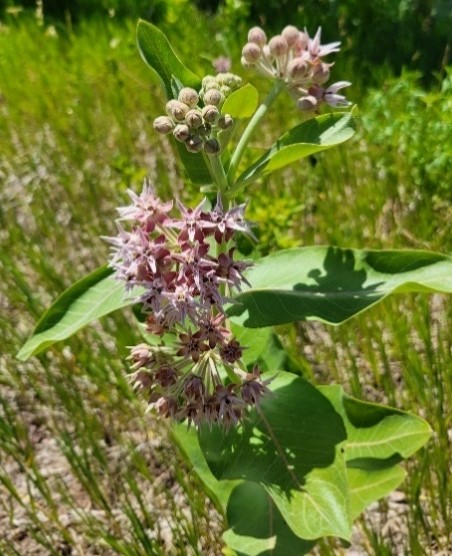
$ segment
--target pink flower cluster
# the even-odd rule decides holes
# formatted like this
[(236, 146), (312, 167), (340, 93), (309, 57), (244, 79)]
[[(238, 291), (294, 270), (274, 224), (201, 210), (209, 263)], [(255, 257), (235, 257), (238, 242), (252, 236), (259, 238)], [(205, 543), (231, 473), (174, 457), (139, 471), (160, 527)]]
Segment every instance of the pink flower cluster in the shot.
[[(224, 306), (234, 291), (240, 291), (242, 281), (247, 283), (244, 274), (250, 263), (234, 259), (233, 237), (236, 232), (252, 234), (244, 218), (244, 204), (224, 211), (220, 199), (212, 210), (206, 210), (205, 200), (192, 210), (176, 200), (177, 216), (171, 216), (174, 207), (172, 202), (162, 202), (154, 193), (148, 182), (139, 196), (130, 190), (132, 205), (119, 208), (118, 236), (105, 239), (113, 246), (110, 264), (115, 270), (117, 278), (125, 282), (128, 291), (140, 287), (138, 300), (143, 304), (143, 311), (147, 316), (147, 332), (161, 338), (156, 345), (141, 344), (130, 349), (134, 372), (132, 379), (135, 385), (146, 393), (150, 405), (162, 415), (195, 424), (219, 422), (229, 427), (243, 417), (246, 408), (257, 403), (267, 389), (266, 384), (261, 380), (258, 368), (249, 374), (241, 360), (243, 348), (225, 326)], [(126, 230), (123, 225), (124, 220), (132, 223)]]
[(340, 81), (327, 87), (322, 86), (328, 81), (330, 74), (330, 69), (333, 64), (324, 62), (322, 58), (327, 55), (339, 51), (340, 42), (335, 42), (324, 45), (320, 45), (321, 35), (320, 27), (312, 39), (306, 30), (301, 31), (294, 26), (290, 25), (285, 27), (281, 34), (273, 37), (267, 42), (267, 37), (264, 31), (258, 27), (253, 27), (248, 34), (248, 41), (242, 49), (242, 65), (253, 68), (269, 78), (283, 80), (286, 84), (289, 91), (297, 101), (298, 108), (302, 110), (316, 110), (323, 101), (334, 107), (346, 106), (350, 104), (343, 95), (337, 94), (339, 90), (351, 84), (346, 81)]

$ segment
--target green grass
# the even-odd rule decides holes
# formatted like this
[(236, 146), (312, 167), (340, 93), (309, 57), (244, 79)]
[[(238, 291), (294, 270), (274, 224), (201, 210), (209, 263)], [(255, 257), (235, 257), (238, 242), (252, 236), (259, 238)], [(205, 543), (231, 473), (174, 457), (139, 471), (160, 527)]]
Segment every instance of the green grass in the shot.
[[(60, 28), (56, 37), (27, 19), (19, 24), (0, 28), (0, 289), (2, 346), (0, 358), (0, 553), (5, 554), (113, 554), (220, 554), (221, 523), (191, 474), (170, 443), (166, 427), (145, 413), (124, 378), (126, 347), (137, 341), (130, 314), (112, 316), (25, 364), (13, 358), (41, 313), (64, 288), (106, 260), (108, 248), (99, 236), (114, 233), (115, 206), (124, 203), (126, 187), (139, 187), (147, 174), (163, 196), (196, 197), (171, 156), (171, 145), (152, 132), (152, 119), (164, 111), (158, 83), (139, 58), (134, 43), (134, 25), (94, 21), (82, 24), (76, 33)], [(424, 112), (413, 77), (404, 77), (406, 99), (415, 90), (418, 102), (388, 102), (354, 76), (364, 121), (357, 138), (345, 146), (318, 156), (315, 168), (306, 161), (251, 187), (250, 218), (256, 222), (263, 252), (280, 247), (326, 243), (357, 247), (424, 247), (445, 252), (452, 251), (452, 238), (446, 222), (451, 219), (451, 170), (446, 159), (434, 164), (446, 147), (443, 131), (450, 100), (434, 91), (428, 98), (430, 111)], [(432, 440), (408, 465), (398, 534), (378, 529), (372, 512), (362, 524), (362, 542), (369, 554), (394, 554), (402, 545), (402, 554), (429, 555), (448, 550), (452, 541), (452, 437), (452, 382), (451, 303), (445, 296), (399, 296), (336, 329), (308, 322), (282, 329), (284, 344), (307, 376), (320, 383), (343, 382), (350, 394), (391, 404), (426, 417), (435, 432)], [(214, 57), (222, 52), (200, 41), (203, 20), (189, 13), (180, 28), (175, 50), (196, 62), (194, 70), (210, 72), (209, 63), (195, 56), (197, 50)], [(296, 124), (297, 115), (289, 96), (278, 100), (278, 111), (266, 123), (263, 135), (252, 143), (257, 150), (263, 148), (285, 124)], [(326, 543), (318, 549), (321, 554), (341, 554), (339, 546)], [(379, 515), (392, 512), (394, 503), (382, 501)], [(240, 42), (228, 36), (231, 51), (237, 52)], [(384, 86), (395, 95), (400, 79)], [(392, 121), (404, 120), (401, 129)]]

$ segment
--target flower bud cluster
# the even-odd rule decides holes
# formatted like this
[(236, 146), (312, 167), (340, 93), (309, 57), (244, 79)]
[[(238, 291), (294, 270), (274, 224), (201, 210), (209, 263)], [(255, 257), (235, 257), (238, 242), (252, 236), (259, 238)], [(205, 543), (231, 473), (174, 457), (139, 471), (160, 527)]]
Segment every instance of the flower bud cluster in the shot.
[(199, 94), (204, 104), (212, 104), (212, 100), (213, 98), (215, 100), (214, 104), (221, 107), (225, 99), (234, 91), (241, 87), (242, 81), (240, 77), (231, 73), (218, 73), (216, 76), (208, 75), (203, 78), (202, 83), (202, 87)]
[[(230, 115), (221, 113), (221, 107), (229, 94), (241, 86), (241, 78), (231, 73), (220, 73), (215, 76), (206, 76), (202, 82), (202, 87), (199, 93), (191, 88), (185, 87), (181, 89), (177, 99), (170, 100), (166, 105), (166, 116), (158, 116), (153, 123), (154, 129), (159, 133), (164, 135), (172, 133), (176, 140), (185, 144), (188, 151), (194, 153), (202, 151), (209, 155), (217, 155), (220, 150), (220, 145), (217, 139), (217, 133), (232, 126), (233, 120)], [(204, 106), (198, 106), (201, 100)]]
[[(119, 208), (118, 236), (106, 238), (113, 248), (110, 266), (115, 269), (117, 278), (124, 281), (128, 290), (139, 287), (140, 291), (137, 301), (141, 302), (148, 332), (160, 338), (160, 345), (141, 344), (132, 348), (130, 357), (133, 364), (132, 382), (147, 395), (147, 402), (162, 415), (198, 425), (202, 423), (220, 423), (226, 426), (237, 423), (249, 407), (255, 405), (268, 390), (256, 367), (252, 373), (248, 373), (241, 359), (244, 348), (224, 325), (225, 321), (224, 306), (233, 290), (240, 291), (242, 282), (247, 283), (243, 273), (251, 264), (234, 259), (234, 235), (238, 232), (252, 234), (244, 218), (244, 204), (224, 211), (220, 199), (212, 210), (207, 210), (205, 200), (193, 209), (185, 207), (182, 203), (162, 202), (146, 181), (141, 195), (129, 192), (133, 205)], [(126, 231), (122, 224), (124, 220), (132, 223)], [(178, 214), (171, 216), (176, 208)]]
[(312, 39), (306, 30), (302, 31), (291, 25), (285, 27), (280, 35), (273, 36), (268, 42), (265, 32), (260, 27), (253, 27), (248, 34), (248, 41), (242, 49), (242, 65), (247, 68), (254, 68), (262, 74), (269, 78), (283, 80), (292, 96), (296, 99), (298, 108), (302, 110), (316, 110), (324, 102), (334, 107), (346, 106), (350, 104), (343, 95), (337, 94), (339, 90), (351, 84), (343, 80), (327, 87), (324, 86), (330, 76), (330, 69), (333, 64), (325, 62), (322, 58), (327, 55), (339, 51), (340, 42), (335, 42), (324, 45), (320, 45), (321, 35), (321, 27)]

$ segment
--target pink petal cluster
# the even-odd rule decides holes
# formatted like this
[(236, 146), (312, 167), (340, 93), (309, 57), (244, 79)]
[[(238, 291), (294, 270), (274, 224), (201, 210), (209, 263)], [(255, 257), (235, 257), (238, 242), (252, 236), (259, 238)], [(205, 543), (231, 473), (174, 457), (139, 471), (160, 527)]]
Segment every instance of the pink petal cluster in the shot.
[(267, 77), (284, 81), (289, 91), (297, 101), (297, 106), (302, 110), (315, 110), (324, 102), (334, 107), (351, 105), (343, 95), (338, 95), (337, 91), (351, 84), (343, 80), (324, 88), (330, 76), (330, 69), (333, 64), (325, 62), (322, 58), (332, 53), (339, 51), (340, 42), (333, 42), (325, 45), (321, 45), (321, 27), (312, 39), (306, 30), (301, 31), (294, 26), (290, 25), (284, 28), (281, 34), (273, 37), (268, 41), (265, 33), (260, 27), (253, 27), (248, 34), (248, 41), (242, 49), (242, 66), (254, 68)]
[(204, 422), (227, 425), (236, 424), (243, 416), (246, 408), (256, 404), (267, 389), (257, 369), (250, 376), (241, 360), (243, 348), (225, 326), (224, 306), (234, 291), (240, 291), (242, 282), (247, 283), (244, 274), (250, 263), (234, 259), (234, 235), (238, 232), (252, 234), (244, 217), (245, 205), (236, 206), (224, 211), (219, 198), (213, 210), (207, 210), (205, 200), (193, 209), (186, 207), (180, 202), (162, 202), (154, 193), (149, 183), (145, 182), (141, 195), (129, 191), (132, 205), (119, 208), (118, 236), (105, 238), (112, 246), (110, 265), (115, 269), (117, 278), (125, 282), (127, 290), (140, 287), (139, 301), (147, 318), (147, 331), (161, 338), (160, 344), (154, 345), (141, 344), (131, 349), (134, 373), (132, 377), (134, 384), (146, 393), (148, 403), (162, 415), (198, 425)]

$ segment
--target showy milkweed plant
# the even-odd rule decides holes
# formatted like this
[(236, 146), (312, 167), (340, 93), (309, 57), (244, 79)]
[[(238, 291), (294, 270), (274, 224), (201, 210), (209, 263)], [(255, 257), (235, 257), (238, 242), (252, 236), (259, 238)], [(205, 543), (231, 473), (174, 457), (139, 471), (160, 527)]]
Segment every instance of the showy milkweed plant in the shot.
[[(383, 251), (317, 246), (283, 250), (250, 261), (239, 251), (240, 235), (256, 241), (246, 217), (248, 186), (297, 161), (352, 139), (356, 123), (356, 111), (341, 91), (351, 84), (347, 81), (331, 82), (332, 55), (339, 52), (340, 42), (322, 45), (320, 28), (314, 36), (291, 25), (269, 39), (262, 28), (252, 27), (241, 52), (244, 78), (230, 72), (224, 61), (216, 66), (224, 71), (199, 78), (178, 59), (165, 36), (155, 26), (140, 20), (137, 30), (138, 49), (145, 62), (158, 74), (167, 99), (153, 121), (154, 132), (171, 138), (187, 177), (206, 197), (195, 207), (187, 206), (178, 199), (161, 199), (147, 179), (142, 189), (129, 191), (130, 205), (118, 208), (117, 236), (105, 238), (112, 250), (108, 264), (82, 279), (61, 295), (41, 319), (17, 357), (24, 359), (67, 337), (95, 319), (132, 304), (144, 341), (130, 348), (128, 377), (155, 418), (169, 420), (174, 441), (185, 455), (228, 524), (223, 539), (230, 549), (241, 555), (271, 554), (288, 556), (308, 553), (322, 536), (335, 536), (349, 540), (353, 521), (366, 507), (398, 486), (405, 476), (400, 462), (420, 448), (430, 438), (429, 424), (412, 414), (347, 397), (340, 385), (316, 386), (305, 380), (289, 360), (272, 326), (311, 318), (338, 325), (395, 292), (452, 291), (452, 258), (441, 254), (415, 250)], [(262, 155), (252, 160), (249, 146), (278, 95), (289, 95), (301, 123), (283, 133), (273, 129), (274, 141)], [(264, 97), (250, 82), (257, 72), (267, 78), (268, 88)]]

